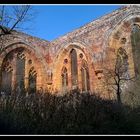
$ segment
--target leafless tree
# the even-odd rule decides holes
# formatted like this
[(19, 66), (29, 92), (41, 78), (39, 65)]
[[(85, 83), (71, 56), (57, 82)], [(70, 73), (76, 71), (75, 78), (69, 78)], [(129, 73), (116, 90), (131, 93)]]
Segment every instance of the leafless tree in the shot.
[(1, 31), (0, 35), (10, 34), (12, 30), (17, 29), (21, 29), (23, 28), (23, 24), (24, 24), (30, 21), (33, 17), (34, 16), (33, 13), (32, 7), (30, 5), (14, 6), (8, 6), (2, 5), (4, 6), (0, 6), (0, 27)]
[(31, 28), (25, 27), (28, 25), (27, 22), (31, 22), (34, 18), (36, 14), (35, 13), (34, 8), (33, 10), (32, 6), (28, 5), (18, 5), (14, 6), (6, 5), (1, 5), (0, 8), (0, 51), (1, 53), (4, 49), (5, 36), (12, 33), (12, 31), (16, 29), (17, 30), (28, 30)]
[(120, 105), (122, 103), (121, 98), (121, 96), (123, 89), (130, 81), (135, 81), (136, 79), (136, 77), (135, 76), (131, 76), (129, 73), (128, 65), (129, 67), (128, 60), (128, 56), (125, 50), (121, 47), (120, 47), (117, 52), (116, 56), (115, 57), (115, 64), (109, 67), (108, 65), (108, 67), (104, 67), (104, 75), (105, 83), (110, 89), (110, 86), (113, 90), (114, 92), (114, 89), (117, 96), (117, 100)]

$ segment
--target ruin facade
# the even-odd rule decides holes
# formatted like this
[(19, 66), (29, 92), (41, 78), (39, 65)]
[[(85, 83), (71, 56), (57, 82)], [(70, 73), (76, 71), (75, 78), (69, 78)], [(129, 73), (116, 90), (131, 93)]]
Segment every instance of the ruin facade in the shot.
[(137, 5), (128, 5), (120, 8), (112, 12), (73, 31), (50, 42), (50, 41), (43, 40), (26, 34), (21, 32), (15, 31), (3, 37), (4, 42), (1, 42), (2, 50), (0, 53), (0, 87), (1, 91), (11, 95), (13, 91), (21, 92), (22, 89), (30, 93), (38, 91), (48, 91), (54, 94), (62, 94), (66, 92), (74, 89), (78, 89), (82, 92), (90, 91), (90, 93), (96, 93), (102, 96), (109, 96), (105, 91), (106, 89), (104, 85), (104, 74), (105, 66), (113, 68), (116, 58), (117, 52), (123, 50), (127, 56), (128, 67), (128, 71), (129, 75), (133, 76), (140, 71), (140, 53), (139, 42), (140, 37), (138, 36), (140, 33), (140, 7)]

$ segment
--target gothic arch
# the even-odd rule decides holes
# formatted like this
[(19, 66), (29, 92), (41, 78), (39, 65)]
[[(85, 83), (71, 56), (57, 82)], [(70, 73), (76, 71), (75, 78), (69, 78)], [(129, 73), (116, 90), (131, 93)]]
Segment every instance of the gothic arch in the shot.
[(128, 27), (127, 25), (126, 28), (130, 28), (132, 24), (134, 24), (136, 18), (139, 18), (140, 20), (140, 13), (138, 12), (136, 13), (132, 13), (125, 15), (123, 19), (119, 20), (118, 23), (113, 26), (114, 27), (110, 29), (106, 32), (105, 37), (104, 45), (107, 47), (110, 47), (110, 40), (113, 36), (113, 35), (116, 31), (120, 30), (120, 29), (123, 25), (128, 23)]
[[(93, 74), (94, 72), (94, 70), (92, 62), (92, 55), (90, 55), (90, 53), (88, 49), (88, 46), (87, 48), (84, 46), (78, 43), (79, 44), (75, 43), (71, 43), (67, 44), (68, 45), (62, 47), (61, 50), (54, 60), (53, 71), (53, 75), (54, 75), (53, 79), (54, 83), (53, 81), (54, 90), (62, 92), (61, 91), (62, 87), (61, 84), (61, 80), (58, 80), (62, 78), (60, 77), (59, 79), (59, 77), (61, 74), (61, 70), (63, 66), (67, 66), (65, 67), (67, 68), (69, 72), (68, 73), (68, 81), (69, 81), (68, 85), (68, 89), (70, 90), (74, 88), (75, 87), (77, 86), (72, 86), (72, 78), (71, 74), (72, 76), (71, 69), (71, 60), (70, 57), (71, 59), (70, 51), (71, 53), (72, 49), (74, 49), (78, 52), (77, 56), (79, 60), (79, 53), (82, 53), (87, 61), (87, 64), (89, 68), (89, 77), (94, 78)], [(78, 60), (77, 62), (79, 74), (78, 75), (79, 78), (80, 72), (80, 67), (79, 63), (82, 63)], [(90, 84), (91, 90), (92, 92), (93, 90), (93, 86), (92, 84), (93, 80), (91, 80), (89, 84)], [(76, 87), (81, 88), (80, 84), (81, 80), (80, 81), (78, 80), (78, 86)], [(68, 60), (68, 62), (66, 63), (64, 63), (64, 60)]]
[[(11, 54), (16, 54), (16, 51), (22, 49), (23, 49), (26, 54), (28, 59), (25, 58), (26, 61), (22, 61), (25, 60), (20, 58), (22, 56), (16, 57), (19, 58), (16, 62), (18, 64), (14, 64), (17, 65), (13, 67), (15, 67), (19, 65), (20, 69), (21, 69), (22, 65), (23, 66), (22, 70), (19, 70), (18, 69), (18, 68), (15, 70), (13, 70), (13, 74), (14, 75), (20, 75), (18, 78), (13, 76), (12, 76), (12, 80), (11, 87), (12, 85), (12, 90), (14, 90), (16, 86), (16, 83), (19, 83), (17, 79), (19, 79), (19, 81), (23, 81), (23, 84), (26, 90), (28, 87), (28, 72), (31, 66), (34, 64), (38, 72), (37, 83), (36, 89), (39, 89), (40, 87), (45, 88), (45, 81), (46, 79), (44, 78), (45, 70), (46, 67), (43, 59), (42, 60), (39, 58), (43, 57), (36, 53), (35, 49), (29, 48), (31, 47), (26, 45), (26, 44), (19, 42), (21, 43), (12, 44), (9, 46), (5, 47), (5, 49), (3, 53), (2, 51), (0, 65), (1, 66), (0, 73), (3, 73), (2, 72), (3, 63), (5, 60), (5, 58)], [(2, 81), (2, 74), (1, 74), (0, 79), (1, 83)], [(29, 60), (30, 61), (34, 62), (31, 64), (29, 64)], [(0, 82), (1, 86), (2, 86), (2, 82), (1, 84)], [(19, 73), (19, 74), (17, 72), (18, 70)], [(12, 61), (14, 61), (13, 58)], [(14, 73), (15, 71), (16, 71), (16, 73)]]
[(140, 25), (136, 24), (135, 23), (132, 27), (131, 34), (131, 41), (133, 56), (134, 64), (135, 76), (139, 76), (140, 74), (140, 61), (139, 63), (140, 57)]
[(108, 48), (108, 50), (112, 50), (110, 52), (112, 55), (110, 59), (113, 60), (114, 60), (113, 55), (114, 52), (114, 56), (117, 55), (117, 50), (121, 47), (125, 49), (127, 54), (128, 54), (128, 63), (130, 64), (128, 70), (129, 68), (130, 76), (134, 76), (136, 72), (136, 65), (140, 65), (138, 62), (136, 64), (135, 59), (136, 61), (135, 57), (136, 55), (134, 50), (134, 46), (132, 44), (132, 29), (135, 24), (136, 24), (140, 25), (140, 13), (134, 13), (133, 15), (131, 14), (127, 15), (123, 20), (119, 21), (113, 29), (113, 31), (109, 31), (107, 34), (108, 36), (106, 40), (106, 45)]
[(32, 46), (29, 44), (25, 42), (20, 41), (18, 42), (11, 43), (5, 46), (4, 49), (4, 50), (1, 54), (1, 56), (0, 61), (1, 59), (0, 63), (0, 67), (1, 65), (3, 60), (8, 53), (17, 48), (21, 48), (21, 47), (25, 48), (28, 52), (35, 55), (38, 60), (42, 65), (44, 70), (47, 71), (48, 68), (45, 61), (42, 57), (40, 53), (38, 52), (34, 46)]

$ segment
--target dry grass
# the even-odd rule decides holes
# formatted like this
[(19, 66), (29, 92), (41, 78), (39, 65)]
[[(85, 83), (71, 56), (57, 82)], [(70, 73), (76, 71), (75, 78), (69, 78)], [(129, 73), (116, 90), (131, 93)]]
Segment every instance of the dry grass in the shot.
[(9, 96), (0, 98), (0, 133), (3, 134), (139, 134), (140, 132), (140, 108), (133, 109), (127, 106), (122, 106), (118, 105), (115, 101), (104, 100), (97, 97), (93, 95), (85, 94), (81, 94), (77, 92), (75, 93), (68, 93), (63, 96), (58, 96), (52, 95), (48, 93), (31, 95), (27, 97), (23, 96)]

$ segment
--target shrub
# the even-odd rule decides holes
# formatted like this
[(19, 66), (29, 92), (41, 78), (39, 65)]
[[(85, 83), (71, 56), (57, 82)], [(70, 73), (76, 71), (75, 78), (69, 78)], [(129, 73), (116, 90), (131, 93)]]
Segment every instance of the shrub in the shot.
[(86, 93), (82, 94), (74, 91), (66, 94), (62, 96), (57, 96), (49, 93), (35, 94), (31, 94), (28, 96), (18, 96), (14, 95), (2, 97), (0, 97), (0, 126), (1, 126), (0, 130), (1, 134), (140, 134), (140, 127), (139, 118), (140, 120), (139, 108), (135, 109), (131, 109), (129, 106), (118, 105), (116, 101), (106, 100), (100, 98), (92, 94)]

